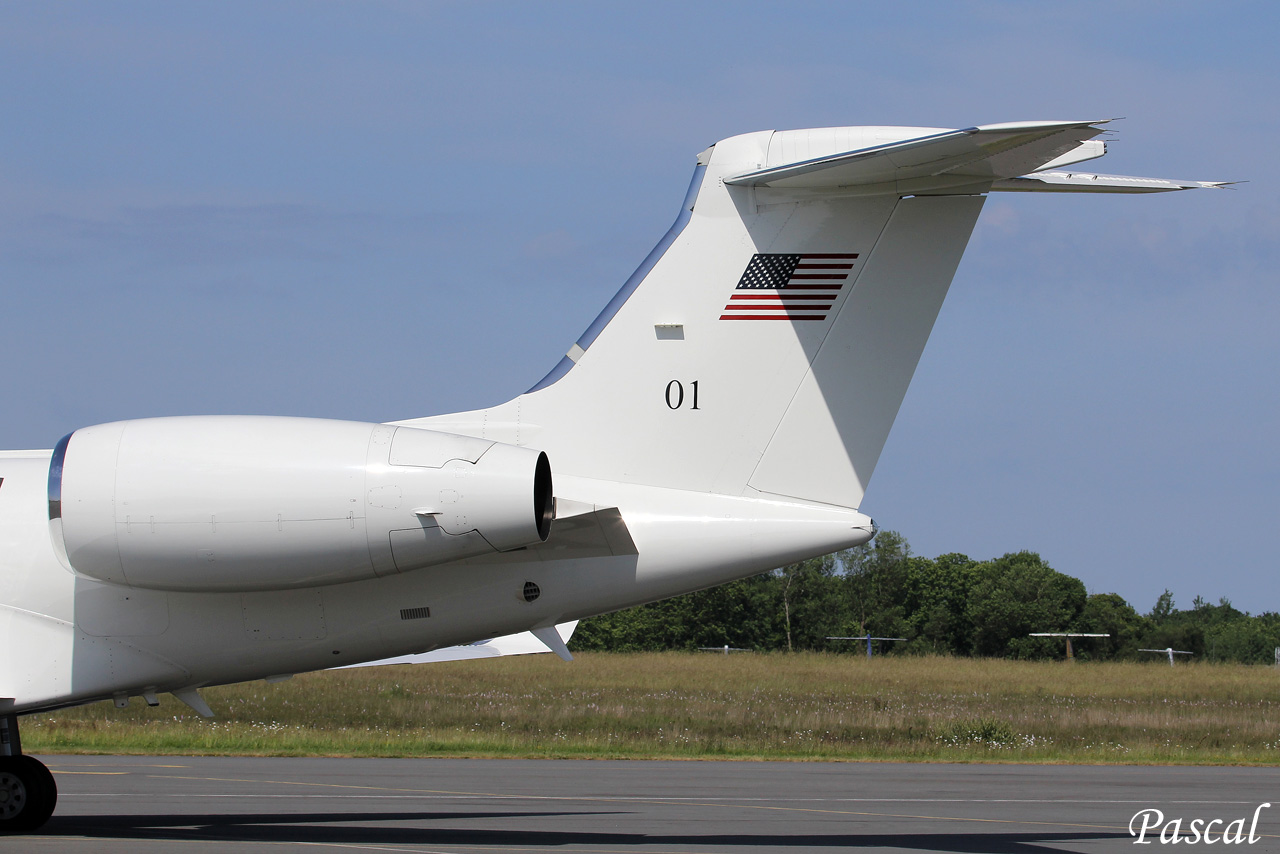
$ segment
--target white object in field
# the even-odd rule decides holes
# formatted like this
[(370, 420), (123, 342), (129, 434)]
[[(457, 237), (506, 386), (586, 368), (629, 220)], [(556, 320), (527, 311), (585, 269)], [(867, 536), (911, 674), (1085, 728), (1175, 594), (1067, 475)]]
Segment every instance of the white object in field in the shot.
[(1161, 649), (1140, 649), (1137, 651), (1167, 654), (1170, 666), (1174, 666), (1174, 655), (1195, 655), (1190, 651), (1175, 650), (1171, 648)]

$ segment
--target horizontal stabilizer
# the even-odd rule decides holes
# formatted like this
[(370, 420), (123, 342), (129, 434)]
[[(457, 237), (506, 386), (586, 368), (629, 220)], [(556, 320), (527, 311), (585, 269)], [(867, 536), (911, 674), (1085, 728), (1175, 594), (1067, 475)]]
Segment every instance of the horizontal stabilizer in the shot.
[(841, 152), (793, 163), (780, 164), (724, 179), (724, 184), (794, 190), (858, 187), (874, 192), (916, 193), (949, 189), (1020, 176), (1054, 165), (1063, 165), (1099, 156), (1106, 150), (1097, 143), (1085, 144), (1101, 133), (1100, 122), (1064, 122), (1054, 121), (996, 124), (949, 131), (852, 151)]
[(1117, 193), (1150, 193), (1202, 188), (1222, 188), (1238, 182), (1187, 181), (1058, 171), (1043, 171), (1014, 178), (1001, 179), (993, 182), (991, 189), (995, 191), (1034, 192)]
[(556, 625), (554, 629), (550, 628), (524, 632), (462, 645), (444, 648), (423, 653), (400, 656), (332, 669), (348, 669), (403, 664), (422, 664), (528, 654), (555, 652), (559, 655), (560, 651), (551, 647), (553, 642), (545, 632), (553, 631), (560, 640), (559, 648), (567, 655), (567, 643), (577, 627), (578, 621), (574, 620)]

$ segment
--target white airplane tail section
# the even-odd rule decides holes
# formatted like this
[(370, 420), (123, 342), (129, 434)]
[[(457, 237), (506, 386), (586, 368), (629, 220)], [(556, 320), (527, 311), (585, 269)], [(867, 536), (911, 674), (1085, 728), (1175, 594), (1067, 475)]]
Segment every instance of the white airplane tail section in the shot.
[[(1037, 122), (955, 130), (869, 127), (753, 133), (724, 140), (703, 153), (680, 215), (669, 233), (553, 371), (528, 393), (493, 409), (403, 422), (546, 450), (558, 474), (730, 495), (790, 498), (853, 508), (858, 507), (986, 196), (991, 189), (1069, 189), (1060, 176), (1044, 182), (1031, 173), (1102, 156), (1101, 129), (1091, 122)], [(1112, 192), (1147, 192), (1190, 185), (1128, 179), (1106, 183)]]
[(47, 451), (0, 455), (0, 652), (0, 778), (24, 798), (0, 804), (0, 833), (31, 830), (50, 816), (56, 788), (44, 765), (20, 754), (17, 715), (112, 698), (118, 705), (168, 692), (207, 717), (198, 688), (438, 650), (414, 661), (551, 651), (568, 660), (568, 633), (577, 619), (688, 592), (869, 541), (875, 524), (857, 509), (988, 191), (1144, 193), (1218, 185), (1087, 174), (1070, 168), (1105, 152), (1097, 122), (1037, 122), (956, 129), (867, 127), (755, 133), (726, 139), (704, 152), (676, 224), (552, 372), (529, 392), (494, 408), (401, 423), (439, 432), (318, 419), (225, 416), (146, 419), (81, 428)]

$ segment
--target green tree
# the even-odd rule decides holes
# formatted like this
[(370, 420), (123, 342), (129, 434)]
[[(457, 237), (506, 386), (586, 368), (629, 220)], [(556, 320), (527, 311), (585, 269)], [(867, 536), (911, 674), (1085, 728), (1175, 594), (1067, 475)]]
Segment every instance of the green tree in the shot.
[(1176, 611), (1175, 605), (1172, 593), (1166, 588), (1158, 598), (1156, 602), (1148, 616), (1156, 625), (1162, 624), (1170, 618)]
[(905, 601), (911, 549), (905, 538), (897, 532), (887, 530), (879, 532), (872, 543), (839, 553), (836, 560), (843, 571), (845, 596), (848, 606), (839, 634), (858, 635), (903, 636), (908, 627), (905, 620)]
[(842, 596), (842, 581), (835, 553), (788, 567), (790, 574), (777, 580), (781, 588), (790, 579), (792, 599), (789, 605), (792, 624), (792, 645), (787, 649), (830, 649), (831, 643), (826, 636), (841, 634), (846, 605)]
[(652, 651), (729, 645), (749, 649), (775, 649), (781, 646), (782, 630), (775, 605), (776, 593), (772, 574), (764, 574), (681, 596), (583, 620), (574, 635), (572, 646), (575, 650)]
[(581, 621), (573, 640), (573, 649), (636, 651), (732, 646), (754, 649), (848, 649), (847, 643), (827, 642), (826, 636), (871, 634), (909, 637), (904, 651), (1019, 657), (1061, 657), (1062, 640), (1029, 638), (1031, 631), (1078, 631), (1111, 634), (1109, 638), (1077, 643), (1081, 658), (1137, 655), (1137, 647), (1184, 649), (1210, 660), (1270, 663), (1280, 640), (1280, 614), (1268, 613), (1253, 617), (1222, 599), (1215, 605), (1198, 596), (1189, 610), (1178, 610), (1171, 592), (1165, 589), (1148, 614), (1142, 617), (1117, 593), (1086, 595), (1081, 581), (1052, 570), (1035, 552), (1014, 553), (980, 563), (960, 554), (945, 554), (933, 559), (912, 556), (906, 538), (894, 531), (882, 531), (872, 543), (717, 587)]
[(963, 554), (951, 553), (932, 559), (911, 557), (908, 563), (903, 603), (907, 626), (906, 636), (912, 639), (906, 648), (913, 652), (945, 654), (968, 654), (971, 645), (972, 627), (968, 614), (968, 600), (978, 564)]
[(1247, 617), (1222, 623), (1206, 629), (1205, 642), (1209, 660), (1230, 661), (1249, 664), (1269, 664), (1274, 662), (1274, 649), (1280, 645), (1280, 631), (1268, 625), (1267, 621), (1259, 618)]
[(774, 602), (776, 594), (772, 574), (763, 574), (695, 592), (679, 598), (685, 600), (684, 622), (679, 643), (670, 648), (692, 649), (727, 645), (747, 649), (773, 649), (778, 647), (781, 633)]
[(1139, 640), (1149, 632), (1150, 621), (1138, 614), (1134, 608), (1118, 594), (1113, 593), (1089, 594), (1077, 626), (1081, 632), (1110, 634), (1109, 638), (1096, 638), (1078, 646), (1080, 656), (1085, 659), (1094, 658), (1103, 659), (1121, 657), (1133, 657), (1139, 647)]
[[(1236, 639), (1243, 637), (1242, 631), (1228, 630), (1229, 626), (1250, 619), (1247, 614), (1238, 610), (1225, 597), (1215, 606), (1201, 596), (1196, 597), (1190, 609), (1177, 610), (1171, 597), (1166, 590), (1152, 610), (1152, 627), (1142, 643), (1142, 647), (1158, 649), (1169, 647), (1190, 652), (1196, 656), (1213, 660), (1223, 659), (1210, 640), (1229, 637)], [(1240, 643), (1233, 639), (1224, 649), (1241, 649)]]
[(786, 649), (824, 649), (829, 645), (824, 638), (838, 631), (840, 606), (839, 585), (835, 555), (826, 555), (786, 566), (776, 571), (775, 586), (783, 620)]
[(1032, 658), (1051, 657), (1061, 654), (1056, 639), (1028, 637), (1031, 632), (1069, 631), (1077, 622), (1086, 602), (1086, 592), (1082, 582), (1051, 569), (1036, 552), (1023, 551), (1009, 554), (980, 565), (970, 594), (967, 612), (973, 626), (973, 651), (980, 655)]

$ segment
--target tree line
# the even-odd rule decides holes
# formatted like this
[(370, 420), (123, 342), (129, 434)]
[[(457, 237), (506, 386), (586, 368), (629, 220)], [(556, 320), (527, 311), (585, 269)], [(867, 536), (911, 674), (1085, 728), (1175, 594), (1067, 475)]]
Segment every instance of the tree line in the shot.
[(1052, 569), (1038, 554), (1024, 550), (981, 562), (956, 553), (927, 558), (912, 555), (907, 540), (898, 532), (882, 531), (870, 544), (794, 564), (722, 586), (581, 621), (572, 643), (578, 650), (649, 651), (728, 646), (763, 651), (788, 650), (851, 651), (851, 642), (827, 640), (834, 636), (898, 636), (906, 641), (880, 643), (880, 650), (895, 654), (940, 654), (1031, 659), (1062, 658), (1066, 652), (1063, 639), (1029, 637), (1032, 632), (1105, 632), (1111, 637), (1076, 640), (1076, 657), (1088, 660), (1153, 658), (1140, 648), (1190, 650), (1200, 660), (1273, 664), (1280, 641), (1280, 614), (1269, 612), (1252, 616), (1223, 599), (1215, 606), (1198, 597), (1189, 609), (1179, 610), (1167, 589), (1145, 615), (1115, 593), (1088, 593), (1082, 581)]

